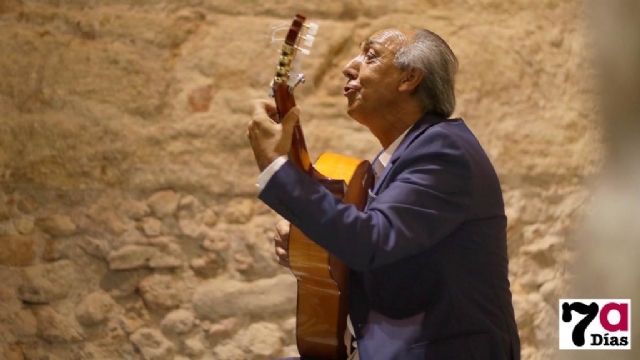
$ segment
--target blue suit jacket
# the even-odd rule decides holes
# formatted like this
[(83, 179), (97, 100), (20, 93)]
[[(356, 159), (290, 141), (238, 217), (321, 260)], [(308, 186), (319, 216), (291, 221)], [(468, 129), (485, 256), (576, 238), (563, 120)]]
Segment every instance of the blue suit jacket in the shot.
[(350, 313), (356, 332), (361, 360), (423, 360), (455, 360), (460, 359), (493, 360), (520, 359), (520, 346), (509, 286), (506, 235), (506, 219), (499, 180), (492, 165), (480, 144), (461, 119), (447, 120), (425, 114), (406, 134), (374, 188), (372, 199), (363, 212), (343, 203), (288, 161), (273, 176), (260, 194), (260, 199), (296, 226), (311, 239), (346, 263), (351, 269)]

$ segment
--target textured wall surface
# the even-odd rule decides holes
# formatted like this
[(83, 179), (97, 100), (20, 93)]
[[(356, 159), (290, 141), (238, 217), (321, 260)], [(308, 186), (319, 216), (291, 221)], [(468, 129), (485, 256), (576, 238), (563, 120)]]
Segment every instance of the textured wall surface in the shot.
[(258, 173), (245, 135), (252, 99), (266, 97), (275, 68), (279, 44), (270, 44), (271, 26), (288, 23), (296, 11), (304, 12), (321, 27), (311, 54), (303, 63), (308, 80), (296, 93), (311, 154), (329, 151), (371, 159), (380, 148), (376, 140), (344, 113), (342, 65), (357, 52), (359, 41), (380, 28), (404, 24), (429, 28), (449, 42), (460, 62), (457, 115), (464, 118), (486, 149), (501, 178), (509, 220), (510, 275), (525, 360), (551, 359), (557, 346), (557, 298), (567, 284), (565, 265), (573, 257), (566, 240), (588, 196), (587, 177), (598, 170), (601, 156), (581, 3), (574, 1), (433, 0), (316, 2), (229, 0), (0, 0), (0, 295), (0, 358), (33, 360), (134, 359), (158, 360), (213, 359), (262, 359), (296, 353), (294, 338), (295, 278), (275, 263), (271, 241), (276, 216), (257, 200), (254, 184)]
[[(572, 284), (571, 298), (610, 298), (629, 299), (636, 304), (640, 296), (640, 268), (637, 257), (640, 252), (640, 224), (637, 220), (640, 212), (640, 165), (638, 158), (640, 154), (640, 70), (640, 4), (635, 0), (614, 0), (606, 2), (589, 0), (590, 32), (594, 34), (595, 63), (597, 67), (598, 81), (607, 154), (604, 168), (598, 178), (589, 212), (571, 245), (577, 249), (576, 258), (570, 271), (577, 278)], [(640, 333), (637, 329), (640, 319), (640, 311), (633, 309), (629, 323), (632, 331), (629, 341), (633, 345), (630, 351), (608, 351), (605, 356), (609, 360), (634, 360), (640, 358)], [(601, 360), (604, 354), (600, 351), (568, 351), (560, 358), (564, 360)]]

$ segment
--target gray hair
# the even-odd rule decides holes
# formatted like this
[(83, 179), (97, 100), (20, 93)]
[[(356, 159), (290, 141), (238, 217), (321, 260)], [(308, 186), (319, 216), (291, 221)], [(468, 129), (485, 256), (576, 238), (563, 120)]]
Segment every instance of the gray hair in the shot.
[(440, 36), (428, 30), (422, 29), (416, 29), (414, 42), (400, 49), (395, 56), (394, 63), (400, 70), (420, 69), (423, 73), (423, 78), (415, 91), (425, 111), (449, 118), (455, 109), (455, 77), (458, 67), (457, 58), (448, 45)]

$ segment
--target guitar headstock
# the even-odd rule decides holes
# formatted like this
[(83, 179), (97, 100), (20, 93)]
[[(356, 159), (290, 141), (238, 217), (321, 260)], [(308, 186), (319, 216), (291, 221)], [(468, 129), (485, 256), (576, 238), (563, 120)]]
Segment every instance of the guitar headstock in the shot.
[[(293, 92), (297, 85), (304, 82), (304, 77), (301, 72), (301, 55), (308, 55), (318, 29), (318, 25), (311, 23), (307, 24), (305, 15), (297, 13), (287, 32), (278, 60), (275, 76), (271, 84), (271, 89), (270, 96), (275, 98), (275, 104), (277, 109), (278, 115), (275, 121), (280, 122), (291, 109), (296, 106)], [(295, 165), (307, 173), (312, 170), (312, 164), (306, 146), (299, 122), (294, 125), (291, 147), (289, 154), (289, 158)]]
[(278, 89), (286, 86), (286, 90), (291, 94), (296, 86), (305, 81), (304, 76), (301, 72), (301, 55), (309, 55), (310, 51), (309, 49), (313, 44), (318, 29), (318, 25), (313, 23), (306, 23), (306, 16), (297, 13), (290, 27), (284, 40), (278, 61), (275, 76), (272, 82), (271, 96), (276, 98), (276, 103), (278, 103)]

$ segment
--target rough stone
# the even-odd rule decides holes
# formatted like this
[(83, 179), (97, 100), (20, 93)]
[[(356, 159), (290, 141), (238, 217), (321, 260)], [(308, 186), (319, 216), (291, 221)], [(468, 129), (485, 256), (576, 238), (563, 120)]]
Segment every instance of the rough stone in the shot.
[(193, 270), (197, 276), (207, 279), (217, 276), (224, 268), (224, 260), (213, 252), (201, 257), (190, 260), (190, 265)]
[(46, 261), (51, 262), (59, 260), (62, 258), (60, 242), (58, 239), (52, 238), (54, 239), (46, 239), (44, 248), (41, 255), (41, 258)]
[(108, 210), (103, 212), (102, 220), (103, 224), (102, 224), (105, 229), (108, 233), (116, 235), (116, 236), (121, 234), (128, 230), (129, 226), (125, 218), (124, 219), (118, 214), (111, 210)]
[(30, 309), (22, 309), (14, 314), (7, 323), (11, 328), (14, 336), (19, 339), (34, 336), (37, 334), (37, 320), (33, 313)]
[(34, 242), (33, 238), (19, 235), (4, 235), (0, 237), (0, 265), (19, 266), (25, 266), (30, 264), (34, 261), (35, 255), (33, 247), (34, 247)]
[(183, 350), (185, 354), (191, 357), (197, 357), (201, 355), (205, 350), (205, 345), (202, 336), (198, 335), (199, 336), (192, 337), (184, 340), (183, 345)]
[(161, 235), (162, 231), (162, 222), (155, 218), (150, 217), (146, 217), (137, 222), (136, 226), (139, 230), (143, 231), (145, 235), (150, 236), (157, 236)]
[(12, 221), (1, 221), (0, 224), (0, 236), (5, 235), (17, 235), (19, 234), (14, 225)]
[(240, 325), (240, 322), (236, 317), (221, 320), (214, 324), (210, 324), (210, 325), (207, 329), (203, 326), (202, 326), (204, 330), (206, 330), (208, 339), (212, 343), (219, 343), (223, 340), (227, 339), (235, 333), (238, 329)]
[(295, 344), (296, 342), (296, 337), (295, 333), (296, 329), (297, 321), (296, 317), (293, 317), (281, 322), (280, 325), (282, 331), (284, 335), (285, 343), (291, 344)]
[(214, 211), (210, 209), (206, 209), (203, 214), (203, 223), (207, 226), (212, 227), (216, 225), (218, 221), (218, 216)]
[(172, 358), (174, 351), (174, 347), (172, 343), (164, 337), (160, 331), (149, 328), (141, 328), (131, 335), (130, 339), (141, 352), (145, 360), (167, 360)]
[(213, 350), (213, 357), (206, 358), (206, 360), (222, 359), (235, 360), (246, 360), (247, 358), (245, 352), (236, 345), (231, 342), (227, 342), (216, 346)]
[(195, 113), (198, 112), (207, 112), (209, 109), (211, 101), (217, 89), (214, 89), (213, 85), (209, 84), (198, 88), (193, 90), (189, 93), (188, 100), (189, 105), (191, 112)]
[(65, 298), (69, 292), (74, 282), (74, 268), (71, 262), (67, 260), (62, 260), (57, 262), (51, 263), (34, 265), (23, 269), (23, 282), (18, 291), (18, 296), (21, 300), (32, 303), (48, 303), (55, 300)]
[[(114, 239), (110, 237), (103, 237), (109, 240), (107, 244), (110, 250), (116, 250), (128, 245), (149, 245), (149, 238), (137, 228), (128, 230)], [(140, 222), (136, 222), (136, 227), (139, 227)]]
[(180, 292), (181, 284), (170, 275), (154, 274), (142, 280), (139, 285), (139, 291), (145, 303), (149, 308), (159, 310), (167, 310), (178, 307), (182, 300), (183, 296)]
[(129, 245), (110, 252), (107, 258), (110, 270), (126, 270), (144, 267), (148, 267), (150, 260), (158, 255), (158, 249), (151, 246)]
[(0, 324), (0, 344), (5, 344), (16, 343), (17, 340), (10, 330), (9, 330), (7, 326), (3, 324)]
[(248, 283), (231, 280), (208, 280), (197, 288), (193, 297), (193, 304), (196, 315), (200, 318), (214, 320), (224, 319), (239, 314), (261, 318), (272, 315), (283, 314), (289, 314), (295, 309), (297, 290), (295, 276), (282, 274), (270, 279), (263, 279)]
[(139, 282), (144, 278), (148, 276), (151, 272), (150, 270), (145, 268), (145, 269), (122, 270), (116, 271), (108, 271), (103, 277), (100, 282), (100, 287), (109, 293), (113, 298), (121, 298), (129, 296), (135, 293), (138, 287)]
[(0, 221), (9, 220), (11, 217), (11, 211), (9, 207), (4, 201), (0, 201)]
[(239, 251), (234, 253), (232, 257), (233, 261), (233, 266), (235, 270), (241, 273), (247, 273), (254, 269), (254, 260), (252, 256), (248, 252), (244, 251)]
[(163, 269), (176, 268), (182, 266), (183, 262), (180, 258), (170, 255), (165, 254), (158, 252), (149, 260), (149, 267), (156, 269)]
[(141, 201), (129, 200), (125, 200), (120, 206), (120, 212), (124, 215), (134, 220), (138, 220), (151, 214), (151, 210), (147, 204), (147, 203)]
[(17, 209), (23, 213), (28, 214), (32, 214), (39, 207), (37, 203), (32, 199), (28, 198), (22, 198), (20, 199), (19, 199), (16, 205)]
[(25, 215), (18, 218), (14, 219), (13, 223), (15, 228), (20, 234), (25, 235), (29, 235), (34, 231), (35, 227), (35, 218), (29, 215)]
[(85, 326), (94, 326), (106, 321), (111, 311), (115, 305), (115, 303), (111, 297), (106, 293), (102, 291), (98, 291), (90, 294), (78, 305), (75, 312), (75, 316), (79, 323)]
[(176, 237), (170, 236), (158, 236), (160, 237), (155, 237), (148, 239), (148, 244), (156, 247), (164, 252), (169, 253), (167, 254), (177, 255), (181, 253), (180, 246), (176, 244), (180, 241)]
[(175, 191), (169, 190), (163, 190), (165, 191), (160, 191), (151, 196), (148, 200), (147, 203), (150, 208), (155, 215), (160, 218), (168, 216), (174, 215), (177, 209), (180, 198), (180, 194), (176, 193)]
[(88, 211), (82, 211), (80, 216), (85, 217), (85, 224), (78, 224), (78, 225), (85, 228), (91, 228), (93, 232), (118, 236), (127, 231), (131, 226), (131, 221), (123, 215), (114, 210), (115, 204), (103, 203), (91, 205)]
[(539, 290), (540, 294), (545, 300), (545, 302), (551, 306), (557, 311), (558, 301), (561, 296), (562, 284), (559, 279), (552, 279), (541, 286)]
[(533, 321), (532, 316), (532, 306), (529, 304), (527, 296), (519, 294), (513, 296), (513, 301), (516, 319), (518, 324), (524, 327), (530, 327)]
[(252, 200), (243, 198), (236, 198), (231, 201), (227, 206), (221, 217), (223, 221), (227, 223), (234, 224), (243, 224), (248, 222), (252, 218), (254, 211), (254, 204)]
[(57, 312), (52, 308), (48, 306), (44, 306), (35, 309), (35, 316), (38, 321), (38, 336), (45, 340), (57, 343), (64, 343), (77, 342), (84, 339), (84, 334), (82, 329), (72, 316), (65, 316)]
[(110, 249), (108, 244), (106, 241), (88, 236), (81, 238), (78, 244), (81, 249), (86, 253), (99, 259), (107, 259)]
[(21, 269), (13, 267), (4, 266), (0, 266), (0, 285), (0, 320), (14, 316), (22, 309), (22, 303), (17, 295), (18, 290), (22, 283)]
[(231, 243), (239, 244), (238, 243), (243, 244), (247, 242), (247, 236), (245, 230), (234, 226), (220, 226), (220, 225), (215, 228), (209, 229), (206, 233), (205, 238), (202, 245), (206, 250), (222, 252), (228, 250), (230, 247)]
[(230, 267), (242, 276), (246, 280), (250, 281), (265, 278), (269, 278), (274, 276), (283, 269), (275, 260), (274, 255), (273, 239), (275, 233), (274, 228), (277, 221), (270, 216), (259, 216), (253, 218), (250, 224), (246, 225), (246, 230), (239, 236), (235, 238), (231, 238), (229, 256)]
[(127, 316), (123, 315), (119, 316), (117, 320), (120, 328), (123, 331), (127, 334), (131, 334), (135, 332), (146, 325), (145, 321), (134, 314), (128, 314)]
[(552, 348), (558, 344), (558, 333), (555, 331), (549, 331), (549, 329), (553, 329), (557, 326), (558, 320), (558, 315), (550, 305), (544, 304), (539, 307), (534, 320), (535, 336), (535, 340), (538, 345), (548, 349)]
[(53, 215), (37, 219), (35, 223), (38, 228), (47, 233), (51, 235), (58, 236), (66, 236), (71, 235), (75, 233), (77, 228), (76, 226), (68, 216), (64, 215), (55, 214)]
[(180, 229), (183, 234), (195, 239), (198, 239), (204, 236), (204, 231), (203, 226), (204, 226), (201, 222), (196, 219), (182, 215), (184, 212), (181, 211), (179, 214), (178, 224)]
[(263, 322), (259, 322), (251, 325), (247, 328), (239, 331), (233, 338), (233, 342), (237, 344), (245, 353), (251, 354), (254, 358), (263, 359), (268, 359), (276, 357), (282, 350), (282, 342), (283, 334), (279, 327), (275, 324)]
[(114, 346), (99, 345), (91, 343), (83, 343), (85, 344), (70, 347), (69, 351), (68, 360), (90, 360), (107, 359), (126, 358), (126, 355), (119, 349)]
[(297, 345), (291, 345), (283, 347), (282, 357), (299, 357), (300, 355), (298, 350)]
[(193, 312), (183, 309), (179, 309), (171, 312), (167, 314), (160, 324), (162, 329), (164, 333), (184, 334), (189, 332), (193, 327), (195, 318)]
[(188, 194), (181, 197), (178, 205), (179, 209), (189, 209), (192, 213), (198, 210), (202, 207), (202, 205), (198, 199), (194, 196)]
[(539, 241), (529, 246), (524, 247), (521, 251), (525, 254), (529, 254), (549, 251), (550, 250), (556, 250), (555, 248), (561, 246), (563, 242), (563, 238), (559, 236), (555, 235), (547, 235)]
[(162, 227), (161, 231), (163, 235), (171, 236), (172, 235), (176, 236), (181, 234), (179, 225), (178, 220), (175, 216), (170, 216), (162, 219)]
[(24, 354), (22, 348), (19, 344), (8, 344), (4, 349), (0, 349), (0, 351), (4, 351), (0, 354), (3, 354), (5, 360), (25, 360)]
[(53, 354), (49, 351), (45, 349), (41, 348), (31, 348), (27, 347), (23, 349), (25, 357), (25, 360), (63, 360), (57, 356)]

